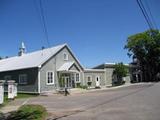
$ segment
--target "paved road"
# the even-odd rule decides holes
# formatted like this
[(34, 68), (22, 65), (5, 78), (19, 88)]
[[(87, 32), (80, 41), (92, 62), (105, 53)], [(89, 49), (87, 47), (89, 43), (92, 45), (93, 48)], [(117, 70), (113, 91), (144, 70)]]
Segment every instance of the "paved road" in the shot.
[(160, 83), (155, 83), (157, 84), (143, 84), (130, 86), (128, 87), (111, 90), (95, 91), (90, 93), (80, 94), (71, 95), (66, 97), (64, 96), (52, 96), (46, 97), (33, 98), (29, 100), (28, 104), (40, 104), (45, 106), (50, 113), (52, 120), (106, 120), (160, 120)]

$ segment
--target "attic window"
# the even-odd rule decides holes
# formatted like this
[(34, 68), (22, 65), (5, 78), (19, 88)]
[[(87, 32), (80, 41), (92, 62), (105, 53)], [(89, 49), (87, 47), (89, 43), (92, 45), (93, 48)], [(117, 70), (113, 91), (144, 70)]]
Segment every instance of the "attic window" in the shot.
[(68, 54), (67, 53), (63, 53), (63, 58), (64, 60), (68, 60)]

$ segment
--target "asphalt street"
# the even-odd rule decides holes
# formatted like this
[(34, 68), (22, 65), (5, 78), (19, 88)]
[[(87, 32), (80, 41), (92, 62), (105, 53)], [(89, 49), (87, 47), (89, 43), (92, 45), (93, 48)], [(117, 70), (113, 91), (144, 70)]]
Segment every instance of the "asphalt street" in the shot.
[(40, 104), (45, 106), (50, 114), (50, 120), (160, 120), (160, 83), (156, 83), (148, 84), (144, 84), (134, 85), (122, 88), (107, 90), (96, 91), (82, 94), (76, 94), (68, 96), (67, 97), (62, 95), (48, 96), (42, 96), (30, 99), (27, 104)]

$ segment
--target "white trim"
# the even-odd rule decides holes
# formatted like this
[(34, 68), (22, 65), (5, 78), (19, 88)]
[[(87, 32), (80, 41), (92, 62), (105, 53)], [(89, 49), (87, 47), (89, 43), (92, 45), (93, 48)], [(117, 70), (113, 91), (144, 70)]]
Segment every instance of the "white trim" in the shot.
[[(71, 55), (73, 55), (73, 58), (76, 60), (76, 63), (78, 63), (78, 66), (80, 66), (81, 69), (80, 69), (81, 72), (83, 72), (84, 67), (82, 65), (78, 59), (78, 58), (77, 59), (73, 51), (72, 50), (69, 46), (66, 44), (66, 47), (69, 49), (69, 52), (71, 53)], [(82, 69), (82, 70), (81, 70)]]
[[(55, 84), (54, 81), (55, 83), (54, 78), (54, 71), (47, 71), (46, 74), (46, 85), (54, 85)], [(53, 78), (52, 83), (48, 83), (48, 72), (52, 72), (52, 80)]]
[[(96, 87), (102, 86), (101, 85), (101, 76), (100, 75), (96, 75), (95, 78)], [(97, 77), (99, 80), (98, 79), (99, 82), (99, 86), (97, 86)]]
[[(27, 85), (28, 83), (28, 75), (26, 74), (19, 74), (19, 84), (22, 85)], [(26, 82), (22, 83), (20, 80), (21, 75), (22, 76), (26, 76)]]
[(42, 92), (41, 91), (40, 88), (41, 90), (40, 78), (40, 70), (38, 70), (38, 93)]
[(89, 71), (94, 72), (105, 72), (105, 70), (103, 69), (84, 69), (84, 72), (91, 72)]
[[(75, 83), (80, 83), (81, 82), (80, 77), (80, 72), (76, 73), (75, 74)], [(77, 81), (76, 76), (76, 74), (79, 74), (79, 81)]]

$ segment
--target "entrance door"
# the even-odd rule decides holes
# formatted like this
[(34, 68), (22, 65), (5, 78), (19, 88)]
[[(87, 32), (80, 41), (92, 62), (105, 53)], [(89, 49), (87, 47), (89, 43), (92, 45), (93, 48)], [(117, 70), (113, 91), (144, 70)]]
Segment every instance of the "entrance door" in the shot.
[(100, 76), (96, 76), (96, 87), (100, 87)]
[(72, 86), (72, 82), (69, 76), (65, 76), (63, 77), (64, 83), (64, 87), (71, 88)]

